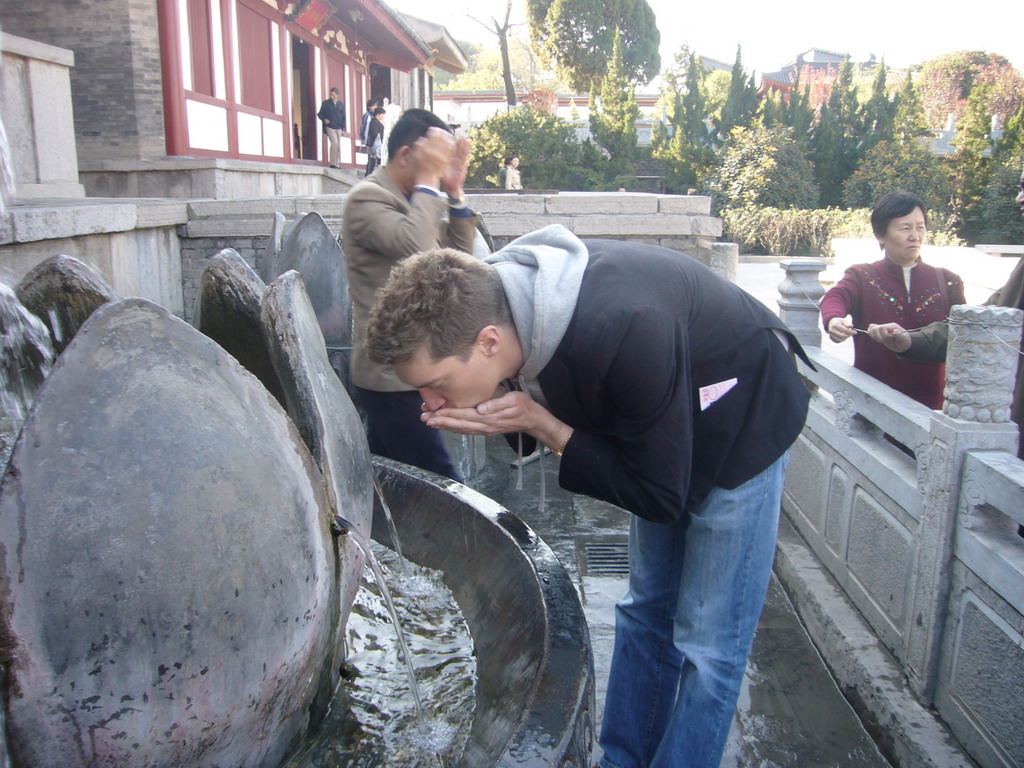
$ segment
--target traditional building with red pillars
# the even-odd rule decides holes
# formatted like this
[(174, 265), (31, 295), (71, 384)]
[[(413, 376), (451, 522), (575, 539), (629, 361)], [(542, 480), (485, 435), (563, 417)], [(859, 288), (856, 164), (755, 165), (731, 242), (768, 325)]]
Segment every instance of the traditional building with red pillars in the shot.
[[(71, 85), (80, 176), (90, 196), (221, 197), (222, 182), (204, 181), (202, 176), (251, 173), (251, 179), (226, 183), (232, 194), (297, 194), (333, 191), (326, 165), (327, 145), (316, 113), (332, 87), (338, 87), (345, 106), (346, 128), (342, 135), (341, 168), (355, 171), (366, 163), (357, 138), (361, 116), (371, 95), (403, 107), (431, 107), (434, 68), (461, 73), (467, 66), (466, 58), (444, 27), (399, 14), (377, 0), (87, 0), (77, 3), (44, 0), (36, 3), (7, 3), (0, 15), (3, 31), (74, 51)], [(329, 177), (322, 180), (307, 178), (310, 172)]]

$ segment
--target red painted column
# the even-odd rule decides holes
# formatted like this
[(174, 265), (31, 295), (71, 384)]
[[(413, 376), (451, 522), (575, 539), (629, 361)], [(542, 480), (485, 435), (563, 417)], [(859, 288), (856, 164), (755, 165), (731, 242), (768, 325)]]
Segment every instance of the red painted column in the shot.
[(234, 35), (232, 20), (234, 12), (233, 0), (212, 0), (216, 2), (220, 1), (225, 79), (225, 93), (228, 106), (227, 111), (229, 154), (236, 159), (239, 155), (238, 140), (238, 126), (237, 105), (241, 96), (235, 90), (235, 56), (237, 42)]
[(168, 155), (175, 156), (188, 155), (187, 123), (181, 65), (180, 35), (177, 4), (176, 0), (158, 0), (157, 4), (161, 57), (166, 151)]

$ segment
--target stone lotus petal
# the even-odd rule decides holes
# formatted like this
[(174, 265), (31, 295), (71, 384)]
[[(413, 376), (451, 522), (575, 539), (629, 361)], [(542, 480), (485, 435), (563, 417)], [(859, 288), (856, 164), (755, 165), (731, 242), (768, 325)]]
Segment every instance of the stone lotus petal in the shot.
[[(297, 271), (287, 271), (271, 284), (264, 295), (262, 316), (272, 360), (282, 385), (287, 411), (306, 442), (324, 477), (332, 510), (347, 521), (362, 542), (369, 541), (373, 510), (372, 468), (369, 449), (357, 411), (329, 362), (315, 313)], [(330, 680), (325, 707), (337, 681), (339, 666), (344, 657), (344, 639), (349, 612), (357, 590), (364, 564), (364, 554), (349, 535), (337, 538), (338, 596), (331, 599), (340, 607), (333, 653), (325, 660), (324, 684)]]
[(0, 629), (7, 668), (7, 733), (14, 764), (38, 768), (113, 765), (182, 766), (243, 765), (254, 768), (277, 765), (306, 733), (326, 659), (336, 638), (335, 565), (328, 517), (331, 510), (321, 474), (296, 429), (264, 387), (216, 344), (159, 307), (139, 299), (122, 299), (99, 308), (69, 345), (40, 390), (17, 443), (0, 494)]
[(55, 353), (59, 354), (70, 342), (81, 326), (98, 307), (119, 297), (101, 274), (89, 264), (70, 256), (58, 255), (41, 262), (28, 272), (16, 286), (15, 291), (22, 304), (42, 320), (51, 333)]

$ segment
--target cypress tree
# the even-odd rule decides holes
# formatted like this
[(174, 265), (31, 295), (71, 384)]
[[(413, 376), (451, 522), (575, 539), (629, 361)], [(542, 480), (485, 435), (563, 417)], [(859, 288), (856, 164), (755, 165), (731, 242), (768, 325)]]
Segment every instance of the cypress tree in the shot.
[(610, 182), (621, 176), (635, 176), (634, 161), (637, 144), (636, 120), (639, 116), (639, 109), (635, 97), (635, 87), (630, 84), (625, 73), (622, 50), (622, 39), (617, 29), (613, 38), (612, 56), (608, 64), (607, 72), (601, 83), (599, 110), (590, 112), (591, 130), (598, 144), (609, 153)]
[(921, 101), (909, 72), (897, 97), (893, 131), (895, 139), (905, 143), (930, 135)]
[(783, 101), (782, 122), (792, 129), (791, 134), (794, 139), (806, 147), (809, 143), (815, 115), (810, 106), (810, 97), (809, 88), (801, 86), (799, 70), (790, 91), (788, 104)]
[(748, 77), (742, 65), (741, 56), (741, 47), (738, 47), (731, 75), (729, 92), (721, 111), (721, 115), (716, 127), (718, 135), (720, 141), (724, 141), (734, 127), (749, 126), (757, 113), (758, 107), (757, 88), (755, 84), (753, 74)]
[(887, 96), (886, 89), (887, 69), (883, 59), (877, 68), (872, 84), (870, 97), (862, 106), (860, 111), (863, 136), (862, 154), (880, 142), (893, 138), (894, 124), (897, 106), (896, 100)]
[(826, 206), (838, 206), (842, 204), (842, 186), (855, 170), (860, 157), (860, 125), (858, 120), (856, 96), (853, 86), (852, 66), (848, 57), (841, 67), (827, 102), (822, 105), (818, 123), (811, 137), (811, 150), (815, 168), (815, 176), (820, 187), (822, 204)]

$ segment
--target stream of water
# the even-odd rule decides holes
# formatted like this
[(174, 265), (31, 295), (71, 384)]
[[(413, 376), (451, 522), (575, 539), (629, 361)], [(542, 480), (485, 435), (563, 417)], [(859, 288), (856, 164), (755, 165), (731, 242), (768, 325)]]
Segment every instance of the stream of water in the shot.
[(476, 663), (470, 631), (449, 589), (443, 584), (443, 574), (406, 562), (400, 575), (396, 552), (375, 543), (369, 546), (389, 587), (406, 636), (417, 686), (421, 690), (424, 718), (420, 724), (412, 689), (400, 656), (400, 647), (384, 595), (373, 581), (365, 578), (357, 594), (347, 626), (347, 657), (342, 679), (321, 729), (287, 768), (443, 768), (457, 764), (470, 734), (475, 703)]

